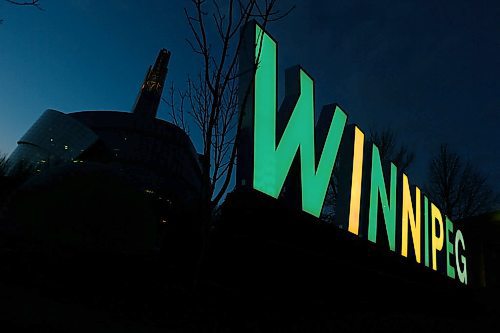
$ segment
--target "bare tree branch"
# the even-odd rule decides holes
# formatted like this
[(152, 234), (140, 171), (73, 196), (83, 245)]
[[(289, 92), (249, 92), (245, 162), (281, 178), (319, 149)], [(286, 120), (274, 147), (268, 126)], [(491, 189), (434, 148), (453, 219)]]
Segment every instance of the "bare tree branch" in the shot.
[[(235, 163), (237, 146), (241, 124), (241, 116), (238, 112), (239, 105), (238, 78), (239, 74), (238, 52), (242, 44), (240, 31), (251, 19), (258, 19), (265, 29), (267, 23), (285, 17), (293, 8), (283, 12), (276, 9), (278, 0), (226, 0), (223, 5), (221, 0), (191, 0), (191, 8), (183, 10), (192, 35), (187, 43), (194, 53), (200, 56), (202, 67), (195, 81), (189, 78), (186, 92), (170, 92), (169, 97), (163, 100), (170, 108), (170, 117), (175, 124), (182, 124), (188, 114), (203, 138), (203, 154), (208, 162), (204, 167), (204, 174), (208, 189), (211, 209), (216, 207), (228, 189)], [(186, 106), (190, 110), (186, 113), (184, 109)], [(249, 90), (245, 95), (245, 103)]]
[(22, 2), (18, 1), (8, 0), (3, 0), (11, 4), (19, 6), (29, 6), (34, 7), (42, 11), (44, 10), (40, 5), (40, 0), (35, 0)]
[[(175, 89), (173, 82), (169, 88), (168, 94), (168, 98), (162, 98), (162, 101), (166, 103), (170, 108), (169, 115), (172, 120), (174, 124), (182, 129), (189, 135), (189, 128), (187, 124), (186, 114), (185, 107), (185, 101), (187, 97), (187, 92), (180, 91)], [(179, 103), (176, 103), (176, 94), (179, 101)]]
[[(23, 2), (10, 0), (3, 0), (13, 5), (20, 6), (28, 6), (37, 8), (39, 10), (44, 11), (44, 10), (40, 5), (40, 0), (27, 1)], [(4, 19), (0, 19), (0, 24), (2, 24), (4, 23)]]
[(395, 132), (392, 129), (388, 128), (380, 132), (370, 131), (369, 139), (378, 147), (381, 159), (385, 162), (393, 162), (398, 168), (402, 172), (406, 172), (413, 163), (415, 158), (415, 154), (409, 150), (409, 148), (403, 145), (397, 147), (397, 137)]
[(464, 163), (458, 154), (451, 151), (447, 145), (442, 145), (437, 153), (431, 161), (429, 165), (429, 181), (428, 192), (431, 197), (443, 210), (446, 216), (456, 220), (466, 218), (486, 212), (494, 208), (499, 201), (499, 196), (495, 194), (488, 182), (487, 177), (482, 174), (471, 162)]

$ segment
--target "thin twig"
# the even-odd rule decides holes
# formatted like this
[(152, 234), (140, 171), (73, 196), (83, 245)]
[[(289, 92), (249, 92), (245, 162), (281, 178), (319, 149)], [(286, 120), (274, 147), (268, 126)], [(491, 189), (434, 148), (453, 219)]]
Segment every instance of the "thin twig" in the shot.
[(5, 1), (14, 5), (21, 6), (29, 6), (37, 8), (39, 10), (44, 11), (44, 9), (40, 6), (39, 1), (39, 0), (28, 1), (22, 2), (10, 0), (5, 0)]

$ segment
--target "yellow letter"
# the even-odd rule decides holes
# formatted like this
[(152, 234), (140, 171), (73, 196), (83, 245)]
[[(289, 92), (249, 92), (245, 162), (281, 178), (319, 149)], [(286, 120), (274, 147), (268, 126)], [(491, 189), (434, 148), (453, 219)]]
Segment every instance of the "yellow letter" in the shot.
[[(432, 236), (431, 234), (432, 240), (432, 265), (433, 270), (437, 270), (437, 251), (441, 251), (443, 247), (444, 239), (444, 230), (442, 216), (440, 210), (433, 204), (431, 204), (431, 210)], [(439, 237), (437, 237), (436, 232), (436, 219), (439, 224)]]
[(421, 262), (421, 220), (420, 189), (416, 186), (416, 201), (415, 214), (414, 214), (408, 178), (404, 173), (403, 176), (403, 187), (402, 210), (402, 242), (401, 255), (407, 257), (408, 247), (408, 221), (410, 225), (413, 243), (416, 261), (419, 263)]
[(352, 233), (358, 235), (359, 231), (359, 221), (360, 211), (361, 191), (362, 171), (363, 163), (363, 156), (364, 134), (356, 126), (355, 129), (354, 150), (352, 174), (351, 197), (350, 204), (349, 223), (348, 230)]

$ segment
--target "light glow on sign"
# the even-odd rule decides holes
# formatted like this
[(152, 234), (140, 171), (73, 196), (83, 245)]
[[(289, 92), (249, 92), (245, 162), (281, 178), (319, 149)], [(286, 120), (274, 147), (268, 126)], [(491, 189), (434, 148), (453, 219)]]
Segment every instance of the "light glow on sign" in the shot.
[(402, 210), (402, 235), (401, 256), (408, 257), (408, 223), (410, 227), (416, 260), (419, 264), (421, 261), (421, 215), (420, 194), (420, 190), (417, 186), (415, 189), (415, 199), (416, 203), (415, 208), (415, 215), (414, 212), (411, 197), (408, 177), (403, 172), (403, 187)]
[(355, 127), (354, 133), (354, 143), (353, 166), (352, 174), (351, 193), (350, 203), (349, 220), (348, 231), (354, 234), (359, 235), (359, 229), (360, 208), (361, 198), (362, 173), (363, 161), (364, 133), (357, 127)]
[(424, 262), (426, 267), (429, 267), (429, 229), (428, 225), (429, 225), (428, 203), (428, 199), (425, 195), (424, 198), (424, 254), (425, 262)]
[(373, 145), (372, 154), (372, 166), (370, 198), (369, 213), (369, 222), (368, 239), (376, 244), (377, 234), (378, 210), (379, 203), (378, 199), (380, 195), (380, 201), (382, 205), (382, 210), (390, 249), (395, 252), (395, 232), (396, 210), (396, 197), (397, 175), (397, 169), (395, 165), (391, 163), (390, 166), (390, 204), (388, 199), (379, 151), (376, 145)]
[(312, 78), (300, 68), (299, 82), (300, 92), (280, 141), (276, 143), (276, 114), (277, 110), (276, 99), (277, 92), (276, 79), (276, 43), (256, 24), (258, 43), (262, 47), (255, 50), (255, 57), (260, 60), (255, 75), (254, 172), (254, 188), (275, 198), (279, 196), (295, 156), (300, 150), (300, 165), (302, 185), (302, 206), (303, 210), (317, 217), (320, 215), (340, 143), (347, 117), (345, 113), (338, 107), (334, 110), (334, 114), (318, 164), (316, 169), (315, 152), (314, 114), (314, 84)]
[[(437, 251), (441, 251), (443, 247), (444, 239), (444, 229), (443, 224), (442, 215), (439, 209), (432, 203), (431, 206), (431, 213), (432, 219), (431, 217), (432, 241), (432, 269), (437, 271)], [(439, 225), (439, 236), (437, 235), (436, 226), (436, 220)]]
[[(240, 56), (240, 92), (249, 91), (249, 103), (241, 97), (242, 137), (238, 144), (238, 154), (237, 185), (248, 186), (277, 199), (283, 190), (294, 161), (299, 163), (302, 210), (315, 216), (320, 216), (340, 148), (337, 179), (338, 195), (334, 211), (335, 221), (343, 230), (345, 225), (350, 233), (364, 237), (366, 232), (369, 241), (377, 244), (377, 230), (383, 219), (389, 249), (405, 257), (409, 256), (410, 238), (412, 243), (416, 261), (437, 271), (439, 261), (439, 271), (467, 285), (465, 244), (462, 232), (416, 187), (412, 187), (406, 174), (399, 174), (396, 166), (392, 163), (382, 164), (379, 148), (374, 144), (365, 145), (365, 134), (356, 126), (350, 126), (345, 130), (347, 115), (337, 106), (324, 108), (319, 118), (319, 124), (315, 129), (314, 104), (314, 83), (312, 78), (298, 66), (287, 71), (284, 102), (277, 114), (277, 44), (257, 23), (250, 23), (250, 30), (245, 30), (243, 47)], [(293, 172), (289, 189), (294, 190), (298, 175)], [(284, 199), (295, 203), (296, 197), (284, 195)], [(401, 232), (401, 244), (396, 243), (396, 233), (398, 240)], [(455, 256), (455, 265), (451, 262)]]
[(455, 270), (452, 265), (451, 267), (450, 260), (450, 254), (454, 254), (453, 244), (450, 242), (449, 235), (450, 232), (453, 233), (453, 225), (451, 221), (446, 217), (445, 219), (446, 223), (446, 234), (445, 232), (446, 240), (446, 251), (447, 271), (447, 275), (451, 278), (455, 278)]
[(460, 259), (462, 266), (463, 264), (463, 270), (461, 267), (458, 254), (459, 254), (459, 244), (461, 244), (462, 250), (463, 251), (465, 251), (465, 245), (462, 233), (460, 230), (456, 230), (455, 241), (455, 250), (456, 266), (459, 279), (461, 283), (467, 284), (467, 278), (466, 259), (464, 255), (460, 255)]

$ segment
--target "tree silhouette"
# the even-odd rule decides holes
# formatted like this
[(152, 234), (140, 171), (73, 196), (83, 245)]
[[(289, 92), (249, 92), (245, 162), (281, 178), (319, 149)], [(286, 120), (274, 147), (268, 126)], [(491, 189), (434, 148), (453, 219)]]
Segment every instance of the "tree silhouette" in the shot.
[[(381, 160), (385, 163), (391, 162), (395, 164), (400, 172), (406, 172), (411, 166), (416, 155), (405, 145), (398, 145), (396, 132), (392, 128), (387, 128), (380, 132), (373, 130), (371, 130), (368, 137), (368, 141), (375, 144), (379, 149)], [(323, 209), (321, 216), (322, 219), (328, 222), (332, 222), (334, 219), (337, 202), (338, 188), (338, 160), (334, 167), (328, 188)]]
[(235, 162), (239, 129), (241, 124), (238, 114), (238, 105), (242, 103), (238, 99), (238, 54), (242, 41), (239, 30), (254, 18), (265, 28), (267, 24), (285, 17), (294, 7), (284, 12), (277, 9), (278, 0), (253, 0), (243, 1), (229, 0), (225, 2), (214, 0), (209, 4), (204, 0), (191, 0), (191, 8), (185, 10), (185, 14), (192, 37), (187, 40), (193, 52), (198, 55), (202, 65), (196, 79), (188, 79), (186, 91), (177, 91), (171, 86), (169, 99), (164, 100), (171, 108), (170, 115), (173, 122), (184, 129), (187, 129), (187, 117), (192, 120), (203, 141), (203, 153), (204, 159), (203, 168), (211, 209), (215, 208), (223, 197), (229, 186)]
[(483, 174), (469, 161), (464, 162), (458, 154), (450, 150), (448, 146), (443, 143), (437, 153), (430, 162), (429, 167), (429, 181), (428, 192), (431, 197), (443, 210), (446, 215), (452, 219), (457, 220), (477, 215), (492, 210), (499, 201), (499, 196), (494, 192), (489, 183), (487, 177)]
[(409, 150), (408, 146), (402, 145), (398, 146), (397, 141), (397, 136), (394, 130), (390, 128), (386, 128), (380, 132), (374, 131), (375, 130), (370, 131), (369, 140), (375, 144), (378, 147), (380, 155), (382, 161), (387, 162), (392, 162), (398, 167), (398, 171), (406, 172), (412, 164), (415, 158), (415, 154)]

